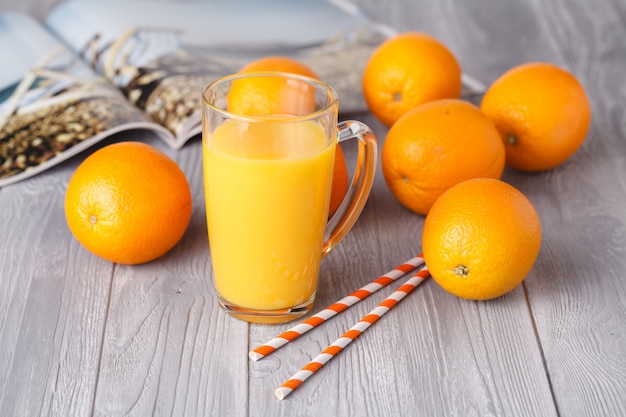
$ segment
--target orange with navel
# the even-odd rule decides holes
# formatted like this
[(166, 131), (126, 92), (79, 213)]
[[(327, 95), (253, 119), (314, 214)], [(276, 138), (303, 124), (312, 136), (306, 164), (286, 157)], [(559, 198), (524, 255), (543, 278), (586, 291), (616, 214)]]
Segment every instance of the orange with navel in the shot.
[(422, 241), (424, 259), (434, 280), (447, 291), (462, 298), (476, 300), (486, 300), (502, 296), (518, 286), (529, 273), (536, 260), (541, 245), (541, 227), (539, 218), (533, 205), (519, 190), (500, 180), (482, 178), (465, 181), (454, 186), (441, 195), (433, 206), (425, 220)]
[(122, 142), (106, 146), (96, 151), (84, 160), (75, 171), (67, 187), (64, 206), (67, 223), (75, 238), (86, 248), (93, 253), (112, 262), (123, 264), (138, 264), (152, 261), (169, 251), (182, 237), (190, 220), (192, 209), (192, 200), (189, 186), (184, 174), (173, 160), (156, 148), (140, 142)]
[(499, 178), (503, 172), (505, 158), (504, 149), (497, 131), (493, 125), (475, 105), (459, 99), (436, 100), (414, 108), (398, 120), (389, 131), (382, 148), (382, 169), (387, 185), (398, 201), (414, 212), (425, 215), (438, 197), (451, 186), (468, 179), (480, 177)]
[[(290, 86), (283, 79), (265, 78), (244, 79), (236, 80), (229, 94), (229, 111), (241, 114), (253, 115), (286, 114), (297, 115), (311, 113), (315, 109), (313, 88), (307, 84), (290, 81)], [(299, 75), (315, 79), (319, 79), (316, 73), (306, 65), (295, 59), (281, 56), (267, 56), (250, 62), (238, 72), (243, 73), (279, 72)], [(342, 148), (337, 144), (329, 212), (330, 217), (337, 211), (347, 192), (348, 184), (348, 171)]]
[(460, 97), (462, 85), (460, 65), (450, 50), (438, 40), (424, 33), (414, 32), (406, 32), (390, 38), (381, 44), (374, 52), (367, 63), (363, 73), (362, 86), (364, 97), (371, 112), (385, 125), (390, 126), (404, 114), (416, 106), (434, 100)]
[(585, 140), (590, 125), (591, 109), (584, 88), (572, 74), (552, 64), (537, 62), (520, 65), (506, 72), (492, 84), (485, 94), (481, 104), (482, 111), (491, 119), (498, 130), (506, 147), (506, 161), (509, 166), (522, 171), (541, 171), (556, 167), (572, 156)]

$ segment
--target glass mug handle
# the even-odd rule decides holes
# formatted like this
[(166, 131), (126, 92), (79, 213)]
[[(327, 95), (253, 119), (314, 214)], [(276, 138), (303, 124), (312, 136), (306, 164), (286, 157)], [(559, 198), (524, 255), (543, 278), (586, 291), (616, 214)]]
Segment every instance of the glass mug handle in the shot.
[(355, 171), (344, 200), (337, 211), (330, 220), (328, 224), (329, 233), (322, 248), (322, 258), (329, 254), (339, 243), (352, 227), (362, 212), (372, 187), (376, 169), (377, 153), (377, 144), (375, 135), (369, 127), (363, 123), (358, 121), (349, 120), (338, 123), (338, 143), (353, 139), (358, 139), (358, 152)]

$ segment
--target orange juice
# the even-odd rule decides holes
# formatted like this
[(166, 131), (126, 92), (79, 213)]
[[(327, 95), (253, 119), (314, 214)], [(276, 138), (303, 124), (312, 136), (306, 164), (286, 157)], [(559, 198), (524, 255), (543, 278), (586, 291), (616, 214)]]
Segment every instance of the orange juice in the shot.
[(290, 122), (288, 117), (277, 117), (260, 124), (237, 119), (228, 120), (216, 128), (203, 143), (205, 190), (209, 239), (216, 290), (225, 301), (241, 307), (257, 310), (276, 310), (295, 307), (311, 301), (315, 293), (332, 184), (336, 135), (334, 125), (332, 133), (326, 132), (319, 122), (307, 121)]

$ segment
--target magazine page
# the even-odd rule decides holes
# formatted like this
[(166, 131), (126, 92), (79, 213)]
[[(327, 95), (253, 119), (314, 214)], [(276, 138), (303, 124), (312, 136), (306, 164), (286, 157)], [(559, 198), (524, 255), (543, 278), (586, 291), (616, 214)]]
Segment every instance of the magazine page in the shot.
[(269, 55), (281, 55), (298, 59), (313, 69), (319, 77), (337, 90), (342, 114), (367, 110), (361, 91), (361, 71), (372, 52), (387, 36), (368, 23), (366, 19), (325, 0), (239, 0), (181, 3), (149, 3), (141, 1), (99, 0), (83, 1), (75, 0), (59, 5), (46, 20), (47, 26), (85, 59), (92, 67), (116, 84), (134, 105), (148, 114), (151, 119), (167, 128), (178, 138), (180, 147), (190, 137), (201, 132), (201, 92), (207, 84), (219, 77), (236, 72), (252, 60)]
[(22, 180), (45, 170), (72, 156), (117, 131), (136, 128), (149, 128), (163, 135), (169, 135), (168, 131), (147, 120), (145, 115), (129, 104), (121, 93), (79, 60), (35, 20), (26, 14), (15, 13), (0, 13), (0, 54), (3, 58), (3, 63), (0, 67), (0, 187)]

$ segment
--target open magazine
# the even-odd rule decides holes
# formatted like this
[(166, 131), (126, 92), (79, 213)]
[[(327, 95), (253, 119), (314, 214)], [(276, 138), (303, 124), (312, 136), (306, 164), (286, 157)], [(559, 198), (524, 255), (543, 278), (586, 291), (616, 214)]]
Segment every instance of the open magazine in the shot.
[[(270, 55), (282, 55), (298, 59), (313, 69), (319, 77), (338, 91), (340, 113), (346, 114), (366, 110), (361, 90), (361, 73), (368, 59), (377, 46), (394, 33), (392, 29), (372, 21), (353, 5), (343, 0), (220, 0), (212, 2), (168, 3), (115, 0), (72, 0), (55, 7), (42, 24), (27, 15), (19, 13), (0, 13), (0, 50), (4, 63), (0, 68), (0, 187), (16, 182), (48, 169), (103, 139), (122, 130), (150, 129), (174, 149), (181, 148), (187, 141), (201, 133), (201, 92), (207, 84), (219, 77), (236, 72), (251, 60)], [(475, 86), (465, 85), (471, 91)]]

